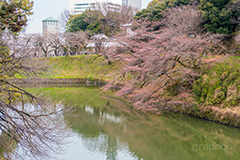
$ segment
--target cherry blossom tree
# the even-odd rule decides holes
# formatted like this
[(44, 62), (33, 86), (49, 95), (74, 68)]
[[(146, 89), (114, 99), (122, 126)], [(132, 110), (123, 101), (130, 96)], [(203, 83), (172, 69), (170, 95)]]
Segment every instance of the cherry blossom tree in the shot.
[[(158, 30), (154, 31), (154, 29), (146, 26), (152, 27), (154, 25), (146, 25), (144, 22), (144, 27), (139, 27), (134, 36), (128, 36), (118, 37), (119, 41), (121, 45), (115, 48), (115, 51), (111, 58), (116, 58), (124, 61), (125, 67), (123, 68), (122, 73), (118, 78), (106, 87), (116, 86), (120, 88), (117, 94), (127, 96), (134, 105), (141, 108), (152, 107), (158, 104), (163, 104), (170, 100), (167, 96), (167, 90), (172, 89), (176, 95), (186, 91), (188, 92), (195, 80), (199, 78), (205, 65), (204, 61), (202, 61), (203, 55), (214, 54), (219, 54), (224, 51), (224, 47), (221, 45), (221, 41), (224, 37), (223, 35), (203, 33), (198, 33), (202, 30), (199, 28), (201, 21), (199, 11), (188, 6), (182, 6), (184, 7), (171, 9), (175, 12), (168, 11), (165, 13), (165, 17), (163, 21), (156, 25), (163, 26)], [(125, 80), (124, 83), (119, 83), (128, 75), (130, 75), (131, 79)], [(193, 36), (188, 34), (196, 34)], [(189, 17), (190, 14), (193, 17)], [(184, 99), (183, 95), (181, 98)]]

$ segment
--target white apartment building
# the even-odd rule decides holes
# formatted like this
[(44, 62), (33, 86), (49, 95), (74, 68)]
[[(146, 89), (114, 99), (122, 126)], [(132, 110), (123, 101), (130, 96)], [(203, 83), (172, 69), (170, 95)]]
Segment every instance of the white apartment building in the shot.
[(70, 13), (75, 14), (80, 14), (84, 12), (85, 10), (89, 9), (93, 9), (92, 6), (93, 5), (97, 2), (101, 3), (104, 2), (109, 2), (111, 4), (121, 4), (121, 0), (69, 0), (69, 9)]
[(138, 9), (136, 10), (141, 10), (142, 8), (142, 0), (122, 0), (122, 5), (133, 6), (131, 7)]

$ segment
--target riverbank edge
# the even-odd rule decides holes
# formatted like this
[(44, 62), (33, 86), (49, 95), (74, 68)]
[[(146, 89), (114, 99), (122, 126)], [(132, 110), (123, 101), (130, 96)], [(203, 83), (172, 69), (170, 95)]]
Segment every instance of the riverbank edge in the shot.
[(222, 109), (217, 107), (211, 106), (201, 106), (194, 104), (195, 105), (183, 104), (178, 104), (180, 103), (175, 104), (171, 103), (173, 104), (165, 104), (164, 107), (159, 107), (155, 109), (169, 112), (175, 112), (173, 113), (188, 115), (188, 116), (202, 119), (216, 123), (232, 127), (239, 128), (240, 128), (240, 114), (237, 113), (233, 110), (229, 108), (224, 108)]
[(33, 79), (10, 79), (11, 84), (12, 83), (19, 84), (59, 84), (57, 83), (62, 84), (66, 83), (69, 84), (85, 84), (90, 85), (88, 84), (95, 85), (103, 85), (107, 84), (107, 81), (102, 79), (85, 78), (35, 78)]
[[(171, 112), (188, 115), (189, 116), (198, 118), (229, 126), (233, 127), (240, 128), (240, 115), (237, 114), (232, 110), (228, 108), (222, 109), (216, 108), (218, 107), (200, 106), (195, 104), (190, 105), (184, 104), (176, 104), (170, 103), (172, 104), (158, 105), (162, 107), (157, 107), (156, 111), (151, 112), (152, 114), (156, 114), (160, 112), (158, 110), (170, 111)], [(13, 79), (9, 80), (13, 83), (20, 84), (77, 84), (96, 85), (104, 85), (108, 83), (106, 80), (99, 79), (79, 78), (38, 78), (34, 79)]]

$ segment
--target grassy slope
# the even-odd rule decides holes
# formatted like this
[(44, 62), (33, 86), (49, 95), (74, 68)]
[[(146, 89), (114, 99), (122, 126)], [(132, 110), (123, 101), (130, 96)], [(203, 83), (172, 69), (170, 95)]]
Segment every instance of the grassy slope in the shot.
[(121, 66), (117, 61), (113, 62), (109, 65), (107, 64), (105, 59), (103, 57), (95, 55), (80, 55), (82, 56), (61, 57), (52, 57), (47, 59), (47, 63), (50, 65), (49, 72), (45, 73), (39, 77), (46, 78), (81, 78), (96, 79), (100, 79), (108, 81), (114, 79), (116, 75), (120, 74), (119, 73), (119, 70)]
[[(240, 61), (237, 57), (229, 58), (220, 56), (218, 57), (206, 57), (206, 61), (217, 60), (221, 65), (214, 65), (198, 80), (193, 88), (193, 93), (188, 96), (191, 102), (190, 104), (196, 104), (185, 107), (181, 107), (177, 105), (173, 106), (175, 110), (175, 108), (183, 112), (188, 114), (198, 116), (207, 119), (217, 121), (222, 123), (229, 124), (240, 127), (240, 121), (238, 120), (240, 116), (239, 107), (240, 109), (240, 82), (239, 78), (240, 74), (240, 67), (239, 63)], [(114, 79), (118, 75), (120, 70), (123, 65), (116, 61), (109, 65), (108, 65), (103, 57), (99, 57), (96, 55), (88, 55), (84, 56), (58, 57), (47, 58), (47, 62), (50, 66), (48, 73), (45, 73), (40, 77), (45, 78), (74, 78), (101, 79), (107, 81)], [(180, 97), (180, 99), (184, 98), (181, 95), (177, 96), (173, 96), (177, 99)], [(219, 89), (222, 92), (218, 92)]]
[[(218, 57), (208, 57), (205, 61), (211, 61), (212, 58), (216, 62), (212, 64), (212, 67), (208, 68), (205, 72), (201, 77), (201, 78), (197, 80), (193, 86), (192, 94), (187, 98), (183, 100), (187, 101), (185, 106), (177, 105), (169, 107), (174, 109), (172, 110), (176, 110), (192, 115), (206, 119), (216, 121), (221, 123), (230, 125), (240, 127), (240, 65), (240, 61), (239, 57), (229, 57), (231, 58), (225, 57), (220, 56)], [(181, 94), (178, 96), (173, 97), (182, 99)], [(186, 99), (191, 99), (190, 104)]]

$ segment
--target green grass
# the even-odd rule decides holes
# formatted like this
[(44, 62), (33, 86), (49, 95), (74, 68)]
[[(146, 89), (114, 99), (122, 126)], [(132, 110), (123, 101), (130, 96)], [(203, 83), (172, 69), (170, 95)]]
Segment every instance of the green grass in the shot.
[(235, 60), (231, 59), (233, 60), (226, 60), (222, 63), (218, 63), (211, 67), (201, 78), (196, 81), (194, 86), (193, 87), (193, 92), (196, 96), (198, 100), (200, 103), (204, 103), (208, 105), (211, 105), (224, 104), (225, 107), (232, 107), (238, 105), (240, 101), (240, 67), (239, 60), (235, 59)]
[(240, 59), (240, 56), (233, 56), (235, 57), (230, 57), (230, 59)]
[(42, 73), (41, 78), (86, 78), (92, 80), (97, 79), (101, 79), (107, 81), (114, 79), (119, 73), (119, 71), (122, 65), (117, 61), (113, 61), (109, 66), (106, 61), (102, 56), (92, 55), (81, 55), (81, 56), (59, 57), (55, 57), (47, 58), (47, 63), (50, 67), (49, 66), (49, 71), (47, 72)]

